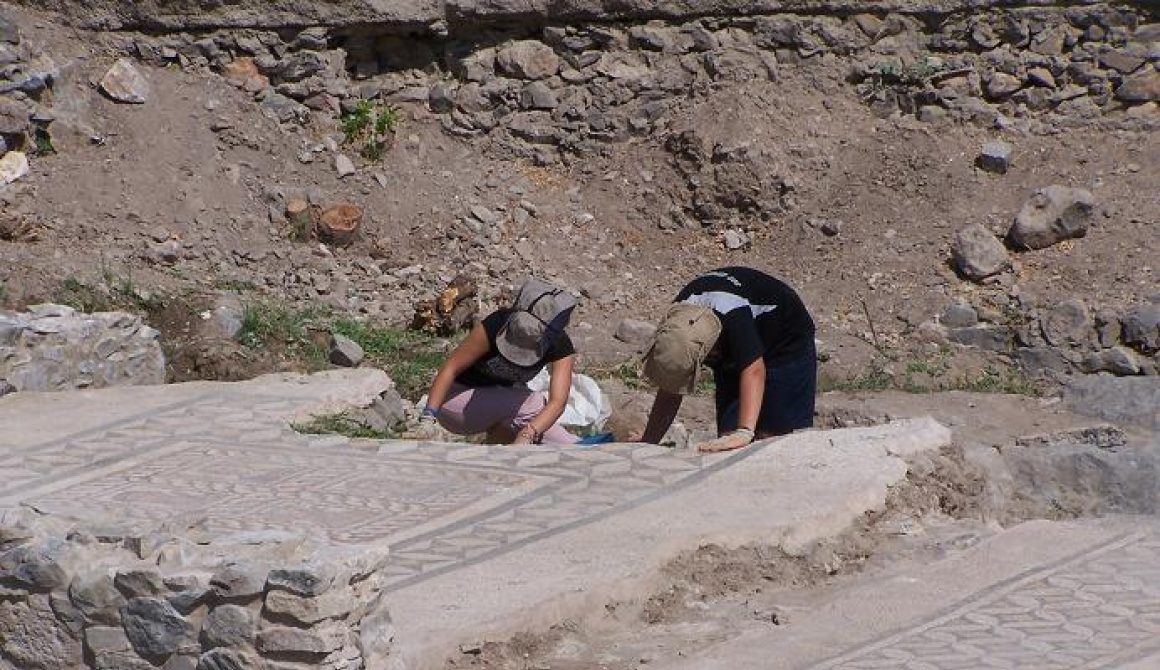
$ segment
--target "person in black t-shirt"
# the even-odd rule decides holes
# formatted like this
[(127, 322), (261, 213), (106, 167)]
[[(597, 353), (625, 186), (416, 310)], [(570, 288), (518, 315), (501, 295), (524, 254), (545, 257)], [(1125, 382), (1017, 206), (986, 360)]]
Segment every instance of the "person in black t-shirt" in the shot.
[(644, 363), (644, 374), (659, 387), (642, 439), (646, 442), (659, 442), (677, 415), (683, 395), (694, 390), (700, 365), (711, 367), (715, 380), (718, 439), (698, 445), (701, 451), (721, 451), (739, 448), (758, 438), (769, 437), (812, 426), (816, 383), (816, 357), (813, 320), (799, 296), (785, 283), (760, 271), (742, 267), (727, 267), (701, 275), (682, 289), (660, 326)]
[[(466, 339), (451, 354), (438, 373), (430, 389), (416, 437), (438, 439), (438, 426), (460, 435), (487, 433), (490, 442), (519, 444), (550, 443), (573, 444), (579, 439), (555, 423), (564, 412), (569, 395), (576, 352), (566, 330), (576, 299), (562, 290), (532, 278), (523, 285), (513, 307), (494, 312), (475, 325)], [(551, 380), (548, 394), (532, 392), (526, 385), (546, 366), (549, 370)]]

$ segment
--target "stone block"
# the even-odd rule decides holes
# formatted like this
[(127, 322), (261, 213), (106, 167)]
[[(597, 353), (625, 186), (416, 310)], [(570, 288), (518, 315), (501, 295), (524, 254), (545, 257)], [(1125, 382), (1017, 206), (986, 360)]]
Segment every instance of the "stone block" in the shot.
[(248, 609), (241, 606), (229, 604), (223, 604), (213, 609), (207, 617), (202, 627), (200, 638), (203, 649), (211, 649), (220, 647), (239, 648), (250, 648), (254, 642), (255, 629), (254, 614)]
[(278, 656), (324, 656), (342, 647), (345, 641), (345, 636), (340, 628), (333, 626), (318, 627), (306, 630), (282, 626), (272, 626), (259, 632), (257, 640), (257, 648), (263, 655)]
[(289, 619), (297, 625), (308, 626), (330, 619), (345, 617), (358, 605), (352, 595), (344, 590), (334, 590), (317, 597), (304, 597), (280, 590), (270, 590), (266, 596), (264, 614), (268, 619), (275, 620)]
[(158, 598), (135, 598), (130, 600), (122, 612), (122, 618), (124, 629), (135, 651), (144, 658), (151, 660), (163, 658), (180, 651), (196, 650), (195, 632), (193, 625), (166, 601)]
[(0, 555), (0, 585), (25, 589), (32, 591), (49, 591), (65, 585), (68, 578), (51, 551), (43, 548), (24, 546), (19, 546)]
[(246, 563), (230, 563), (220, 569), (211, 577), (210, 584), (213, 593), (224, 602), (241, 602), (252, 601), (263, 593), (266, 582), (267, 570), (258, 566)]
[(73, 606), (77, 608), (87, 622), (115, 626), (120, 624), (121, 618), (120, 610), (127, 602), (114, 586), (112, 579), (106, 573), (74, 578), (69, 588), (68, 594)]
[(127, 599), (158, 596), (166, 591), (159, 572), (152, 568), (138, 568), (118, 571), (113, 581), (115, 587)]
[(57, 670), (74, 667), (81, 662), (81, 645), (68, 634), (64, 627), (58, 624), (48, 602), (48, 596), (34, 595), (25, 601), (15, 600), (0, 600), (0, 658), (10, 661), (21, 670)]
[(315, 596), (327, 592), (334, 583), (336, 576), (336, 569), (328, 563), (318, 565), (306, 565), (298, 567), (273, 569), (269, 573), (266, 584), (268, 589), (281, 589), (302, 596)]

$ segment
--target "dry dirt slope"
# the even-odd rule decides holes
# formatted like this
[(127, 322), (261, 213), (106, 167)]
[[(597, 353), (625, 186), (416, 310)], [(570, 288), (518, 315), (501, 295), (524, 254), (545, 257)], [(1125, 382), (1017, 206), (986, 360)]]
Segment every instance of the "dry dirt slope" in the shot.
[[(448, 135), (425, 102), (400, 102), (404, 119), (394, 146), (379, 165), (357, 160), (359, 172), (340, 180), (333, 169), (336, 122), (321, 116), (302, 126), (276, 123), (248, 95), (206, 69), (144, 68), (154, 88), (145, 106), (115, 105), (92, 86), (132, 35), (100, 35), (63, 27), (51, 16), (12, 11), (28, 42), (53, 57), (61, 75), (49, 101), (61, 118), (58, 153), (34, 159), (32, 174), (4, 191), (6, 215), (31, 220), (40, 230), (35, 242), (0, 242), (6, 303), (13, 306), (53, 297), (67, 278), (98, 285), (107, 278), (164, 294), (242, 289), (242, 300), (265, 296), (326, 304), (401, 324), (413, 304), (463, 268), (482, 278), (487, 298), (529, 271), (552, 277), (586, 296), (576, 326), (592, 357), (623, 357), (633, 349), (608, 337), (621, 316), (655, 317), (669, 296), (697, 271), (728, 263), (753, 264), (785, 277), (802, 290), (818, 319), (834, 376), (853, 375), (880, 350), (922, 349), (920, 326), (959, 299), (998, 322), (1077, 297), (1091, 309), (1128, 310), (1156, 294), (1157, 224), (1160, 219), (1160, 153), (1156, 131), (1012, 124), (1009, 129), (952, 121), (921, 123), (911, 116), (877, 117), (848, 82), (849, 62), (831, 56), (780, 65), (775, 80), (722, 81), (670, 101), (666, 118), (652, 131), (547, 165), (534, 165), (488, 135), (463, 139)], [(977, 222), (1001, 233), (1032, 191), (1053, 183), (1091, 189), (1098, 206), (1090, 233), (1080, 240), (1015, 257), (1015, 268), (985, 287), (962, 280), (948, 265), (948, 246), (956, 229)], [(708, 228), (696, 224), (687, 170), (674, 155), (671, 139), (687, 130), (706, 147), (747, 147), (760, 153), (759, 171), (782, 191), (782, 208), (762, 216), (726, 215)], [(351, 199), (366, 208), (368, 241), (351, 249), (327, 250), (289, 240), (276, 211), (295, 192), (328, 203)], [(499, 213), (508, 227), (499, 244), (482, 248), (456, 240), (456, 227), (475, 205)], [(982, 143), (1002, 138), (1015, 148), (1012, 169), (1001, 176), (979, 171), (972, 164)], [(180, 239), (180, 259), (158, 261), (157, 245), (169, 236)], [(753, 242), (735, 250), (725, 247), (725, 230), (742, 231)]]

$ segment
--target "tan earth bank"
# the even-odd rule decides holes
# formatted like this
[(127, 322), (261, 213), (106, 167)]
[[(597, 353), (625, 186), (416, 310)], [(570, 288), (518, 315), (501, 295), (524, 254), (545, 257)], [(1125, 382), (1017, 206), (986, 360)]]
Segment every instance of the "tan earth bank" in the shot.
[[(1032, 603), (1055, 569), (1079, 594), (1055, 601), (1067, 617), (1082, 610), (1089, 575), (1122, 571), (1125, 583), (1155, 584), (1152, 516), (1064, 525), (1023, 520), (1156, 513), (1160, 334), (1160, 16), (1152, 2), (1060, 4), (989, 2), (475, 2), (53, 2), (0, 3), (0, 309), (0, 469), (3, 473), (0, 573), (0, 668), (154, 668), (203, 670), (468, 666), (519, 668), (746, 667), (878, 667), (881, 639), (922, 661), (926, 631), (944, 642), (1023, 574), (1010, 597)], [(616, 446), (587, 456), (295, 435), (286, 422), (375, 400), (364, 419), (384, 429), (407, 414), (388, 383), (368, 369), (304, 380), (269, 378), (238, 387), (187, 386), (43, 396), (31, 392), (206, 379), (234, 380), (289, 369), (382, 364), (412, 402), (448, 340), (404, 334), (417, 308), (464, 274), (484, 314), (530, 273), (556, 281), (582, 297), (574, 324), (585, 370), (600, 379), (614, 406), (613, 428), (622, 436), (639, 424), (649, 401), (631, 362), (667, 301), (696, 272), (727, 264), (756, 265), (799, 288), (817, 321), (824, 386), (817, 423), (846, 431), (802, 435), (722, 467), (679, 450)], [(359, 469), (402, 481), (365, 498), (326, 491)], [(1106, 657), (1149, 666), (1150, 643), (1110, 629)], [(301, 506), (300, 489), (322, 496), (309, 534), (271, 520)], [(1129, 589), (1105, 602), (1145, 627), (1157, 603)], [(350, 241), (317, 215), (345, 203), (362, 212)], [(1054, 668), (1081, 667), (1067, 641), (1028, 639), (1026, 650), (1052, 648)], [(928, 415), (951, 433), (923, 439), (890, 421)], [(686, 405), (683, 422), (695, 435), (709, 424), (711, 405), (703, 395)], [(746, 493), (787, 502), (765, 518), (748, 508)], [(275, 471), (281, 458), (318, 476), (306, 483)], [(224, 552), (255, 559), (245, 570), (211, 564)], [(361, 532), (390, 555), (344, 548)], [(909, 604), (878, 613), (851, 606), (858, 599)], [(389, 529), (356, 528), (364, 510), (377, 510)], [(141, 500), (137, 527), (125, 526), (123, 499)], [(286, 563), (306, 556), (323, 561), (322, 576)], [(995, 627), (997, 640), (1018, 638), (1016, 620)], [(734, 518), (695, 503), (715, 498)], [(489, 541), (516, 547), (492, 558)]]

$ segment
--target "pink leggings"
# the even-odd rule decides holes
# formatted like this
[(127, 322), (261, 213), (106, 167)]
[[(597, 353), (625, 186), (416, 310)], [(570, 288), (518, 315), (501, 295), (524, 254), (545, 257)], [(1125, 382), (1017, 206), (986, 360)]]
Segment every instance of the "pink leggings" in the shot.
[[(542, 392), (535, 392), (523, 387), (470, 387), (454, 384), (439, 412), (439, 421), (442, 426), (453, 433), (464, 435), (487, 433), (489, 441), (508, 443), (514, 439), (518, 431), (538, 415), (547, 404), (547, 395)], [(572, 444), (579, 439), (556, 423), (544, 433), (543, 443)]]

